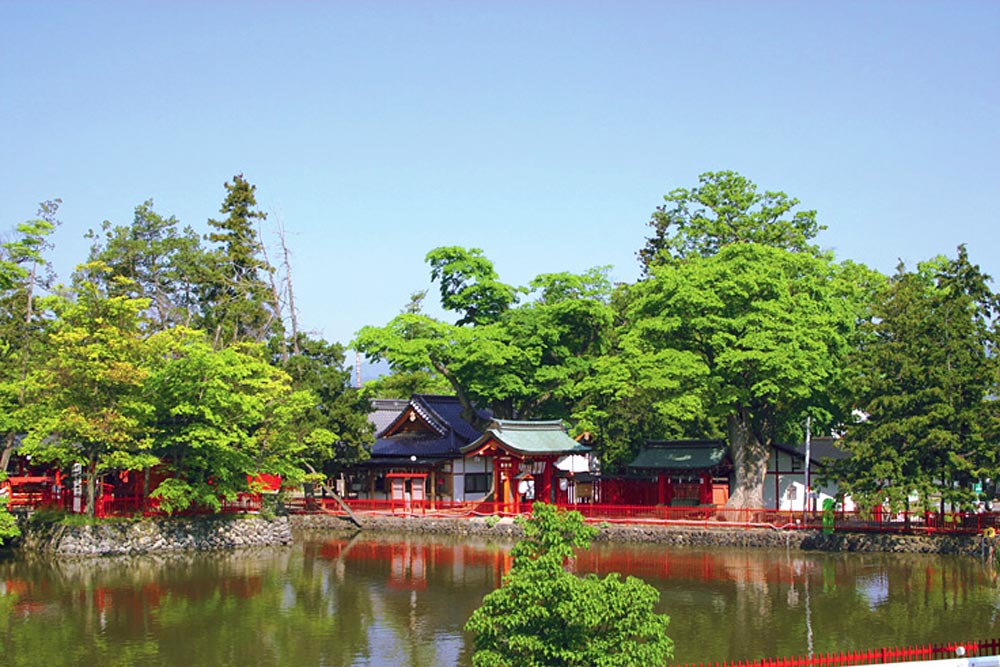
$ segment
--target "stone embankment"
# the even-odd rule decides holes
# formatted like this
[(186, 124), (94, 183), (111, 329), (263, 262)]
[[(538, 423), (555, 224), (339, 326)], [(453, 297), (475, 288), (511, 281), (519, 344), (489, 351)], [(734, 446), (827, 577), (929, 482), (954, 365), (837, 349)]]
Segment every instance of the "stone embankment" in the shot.
[[(768, 528), (666, 526), (654, 524), (616, 524), (602, 523), (596, 541), (631, 543), (655, 543), (670, 546), (775, 548), (835, 552), (929, 553), (979, 555), (981, 551), (981, 538), (977, 536), (923, 536), (869, 533), (839, 533), (827, 534), (813, 530), (780, 530)], [(341, 517), (326, 515), (300, 515), (289, 517), (294, 530), (356, 530), (393, 533), (414, 533), (515, 539), (521, 536), (521, 529), (512, 519), (492, 520), (485, 518), (442, 518), (363, 514), (358, 516), (361, 523), (360, 528)]]
[(288, 517), (267, 518), (244, 516), (219, 516), (112, 522), (85, 526), (70, 526), (55, 524), (25, 526), (20, 544), (22, 550), (68, 556), (134, 555), (163, 552), (230, 549), (252, 547), (288, 545), (293, 541)]

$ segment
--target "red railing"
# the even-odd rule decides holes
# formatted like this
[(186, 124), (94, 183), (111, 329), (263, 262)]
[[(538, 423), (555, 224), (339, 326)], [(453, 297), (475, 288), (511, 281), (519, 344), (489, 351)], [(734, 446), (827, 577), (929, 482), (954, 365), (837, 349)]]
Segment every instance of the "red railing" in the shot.
[[(831, 528), (835, 531), (854, 532), (904, 533), (979, 534), (987, 528), (1000, 528), (1000, 513), (954, 513), (942, 515), (934, 513), (890, 514), (884, 513), (880, 516), (859, 512), (833, 512), (831, 526), (829, 516), (825, 517), (823, 512), (810, 512), (763, 509), (733, 509), (708, 505), (684, 507), (645, 505), (565, 503), (556, 505), (560, 508), (579, 511), (592, 522), (669, 524), (707, 527), (746, 528), (765, 527), (790, 530)], [(531, 513), (531, 503), (520, 502), (516, 508), (510, 504), (487, 502), (418, 501), (345, 499), (352, 511), (427, 516), (512, 516)], [(344, 514), (338, 502), (328, 498), (317, 498), (313, 500), (295, 499), (285, 502), (292, 512), (318, 512)]]
[[(154, 516), (165, 516), (169, 514), (162, 508), (158, 498), (154, 498), (135, 496), (117, 497), (113, 496), (102, 496), (95, 501), (95, 516), (99, 518), (135, 516), (140, 515), (149, 517)], [(240, 494), (236, 500), (230, 501), (223, 500), (218, 513), (255, 513), (260, 511), (262, 503), (262, 498), (260, 494)], [(191, 507), (184, 510), (172, 513), (175, 515), (216, 514), (214, 509), (201, 507)]]
[(1000, 639), (959, 643), (953, 643), (897, 648), (881, 648), (820, 655), (715, 663), (714, 665), (692, 664), (677, 667), (845, 667), (874, 664), (887, 664), (903, 662), (994, 656), (1000, 654)]

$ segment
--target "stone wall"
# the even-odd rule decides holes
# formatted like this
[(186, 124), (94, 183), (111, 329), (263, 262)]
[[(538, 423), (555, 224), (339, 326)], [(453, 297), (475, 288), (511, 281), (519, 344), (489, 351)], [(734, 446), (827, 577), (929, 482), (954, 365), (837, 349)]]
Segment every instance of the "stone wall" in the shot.
[[(600, 532), (595, 541), (656, 543), (673, 546), (774, 548), (836, 552), (888, 552), (899, 553), (980, 554), (981, 540), (978, 536), (919, 536), (865, 533), (836, 533), (828, 535), (818, 531), (806, 530), (745, 529), (736, 527), (698, 528), (649, 524), (600, 524)], [(377, 515), (359, 515), (362, 531), (381, 532), (462, 535), (516, 539), (522, 535), (520, 527), (509, 517), (498, 521), (481, 518), (442, 518)], [(360, 530), (345, 518), (326, 515), (298, 515), (290, 518), (294, 530)]]
[(242, 516), (209, 516), (114, 522), (85, 526), (69, 526), (56, 524), (38, 525), (27, 524), (22, 529), (23, 535), (19, 545), (23, 550), (69, 556), (135, 555), (149, 553), (194, 550), (210, 550), (283, 545), (291, 544), (293, 539), (287, 516), (270, 519)]

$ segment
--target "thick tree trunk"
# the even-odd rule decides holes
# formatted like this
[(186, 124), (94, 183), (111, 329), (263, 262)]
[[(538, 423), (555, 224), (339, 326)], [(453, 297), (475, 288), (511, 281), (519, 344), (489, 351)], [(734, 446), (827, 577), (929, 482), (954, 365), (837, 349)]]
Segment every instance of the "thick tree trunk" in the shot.
[(0, 455), (0, 473), (6, 473), (8, 469), (16, 441), (16, 437), (13, 433), (9, 433), (4, 439), (4, 444), (2, 452)]
[(89, 465), (87, 468), (87, 500), (85, 510), (85, 514), (94, 517), (96, 513), (96, 465)]
[(739, 509), (757, 509), (763, 507), (763, 490), (766, 477), (768, 457), (768, 448), (751, 432), (748, 414), (742, 409), (738, 409), (727, 418), (727, 425), (729, 440), (734, 466), (734, 488), (726, 506)]

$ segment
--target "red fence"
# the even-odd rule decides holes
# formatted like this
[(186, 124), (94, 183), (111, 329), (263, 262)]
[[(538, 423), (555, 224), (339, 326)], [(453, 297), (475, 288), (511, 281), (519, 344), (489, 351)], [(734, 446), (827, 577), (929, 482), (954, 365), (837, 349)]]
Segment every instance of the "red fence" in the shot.
[[(831, 654), (783, 658), (775, 658), (752, 661), (741, 661), (714, 663), (714, 667), (846, 667), (858, 665), (885, 664), (904, 662), (994, 656), (1000, 654), (1000, 639), (960, 643), (954, 643), (898, 648), (882, 648)], [(713, 667), (709, 665), (697, 664), (682, 667)]]
[[(559, 508), (580, 511), (589, 521), (602, 522), (669, 524), (707, 527), (747, 528), (764, 527), (789, 530), (830, 528), (839, 532), (978, 534), (987, 528), (1000, 528), (1000, 513), (904, 514), (883, 514), (877, 517), (858, 512), (833, 512), (832, 521), (821, 512), (786, 511), (763, 509), (733, 509), (711, 506), (677, 507), (655, 505), (579, 504), (556, 504)], [(352, 511), (437, 516), (511, 516), (530, 513), (532, 503), (520, 503), (516, 508), (501, 503), (481, 502), (419, 501), (348, 499), (346, 502)], [(285, 502), (292, 512), (320, 511), (337, 514), (344, 513), (338, 503), (328, 498), (317, 498), (308, 504), (303, 498)]]

